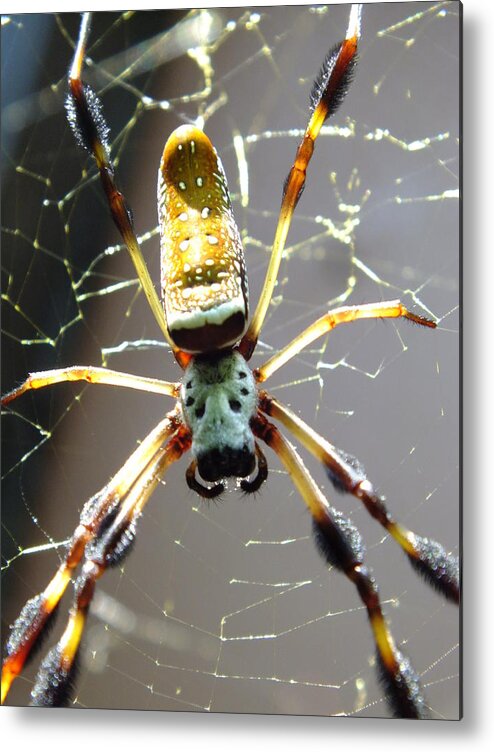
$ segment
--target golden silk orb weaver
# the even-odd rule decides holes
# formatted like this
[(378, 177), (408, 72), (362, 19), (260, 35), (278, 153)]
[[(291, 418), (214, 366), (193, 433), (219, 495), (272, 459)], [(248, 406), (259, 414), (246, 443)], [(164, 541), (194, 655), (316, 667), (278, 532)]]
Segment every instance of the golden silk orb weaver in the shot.
[(322, 125), (342, 102), (355, 71), (361, 22), (361, 5), (353, 5), (345, 39), (330, 50), (312, 89), (309, 121), (286, 181), (268, 269), (258, 302), (249, 323), (249, 301), (244, 256), (221, 162), (206, 134), (192, 125), (180, 126), (166, 142), (158, 174), (158, 206), (161, 234), (161, 302), (158, 297), (141, 254), (130, 211), (116, 184), (108, 144), (108, 130), (100, 101), (81, 76), (90, 29), (90, 14), (84, 14), (69, 78), (68, 119), (78, 142), (94, 156), (111, 213), (128, 249), (155, 317), (184, 374), (175, 384), (97, 367), (77, 366), (35, 373), (1, 399), (4, 406), (28, 391), (65, 381), (80, 381), (145, 390), (173, 398), (176, 403), (105, 486), (86, 502), (59, 568), (44, 590), (26, 603), (8, 636), (2, 672), (2, 703), (12, 683), (43, 636), (69, 583), (74, 582), (73, 600), (63, 635), (42, 661), (31, 695), (33, 705), (59, 706), (70, 700), (78, 652), (97, 581), (108, 568), (121, 563), (131, 547), (140, 514), (169, 467), (190, 450), (192, 459), (185, 474), (188, 486), (203, 498), (214, 498), (224, 491), (224, 478), (238, 478), (244, 493), (260, 490), (267, 476), (267, 463), (261, 447), (264, 443), (276, 453), (312, 516), (315, 543), (326, 564), (340, 570), (354, 585), (367, 613), (377, 655), (376, 663), (392, 713), (401, 717), (421, 718), (427, 715), (426, 701), (417, 674), (390, 631), (360, 535), (353, 522), (332, 507), (278, 424), (323, 465), (336, 490), (353, 494), (403, 550), (416, 570), (449, 600), (459, 600), (459, 563), (437, 541), (417, 535), (393, 518), (355, 458), (336, 449), (284, 404), (261, 386), (275, 372), (305, 348), (338, 325), (360, 319), (403, 318), (432, 329), (436, 323), (408, 310), (399, 300), (340, 307), (327, 312), (254, 371), (248, 363), (256, 347), (274, 289), (292, 217), (304, 187), (307, 169)]

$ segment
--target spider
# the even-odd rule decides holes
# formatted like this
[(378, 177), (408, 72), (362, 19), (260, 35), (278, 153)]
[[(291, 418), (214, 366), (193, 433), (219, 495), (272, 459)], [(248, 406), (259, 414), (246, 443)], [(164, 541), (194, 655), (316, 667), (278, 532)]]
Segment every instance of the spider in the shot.
[(336, 491), (353, 494), (401, 547), (416, 570), (448, 599), (459, 601), (459, 562), (436, 541), (415, 534), (393, 518), (356, 458), (336, 448), (261, 386), (270, 376), (310, 344), (339, 325), (364, 318), (402, 318), (431, 329), (436, 323), (407, 309), (399, 300), (336, 308), (327, 312), (254, 371), (247, 364), (255, 350), (272, 295), (292, 217), (305, 185), (306, 173), (321, 126), (342, 102), (355, 71), (361, 22), (361, 4), (354, 4), (351, 10), (345, 39), (330, 50), (312, 87), (308, 124), (283, 188), (283, 197), (268, 268), (257, 306), (249, 323), (248, 285), (240, 236), (234, 220), (226, 179), (219, 157), (205, 133), (193, 125), (181, 125), (170, 136), (164, 148), (158, 175), (158, 208), (161, 236), (161, 302), (154, 288), (140, 250), (130, 209), (116, 184), (108, 147), (108, 130), (99, 98), (81, 78), (92, 14), (84, 14), (69, 75), (68, 120), (78, 143), (94, 157), (112, 217), (129, 251), (150, 306), (184, 376), (177, 384), (92, 366), (75, 366), (30, 374), (22, 384), (1, 398), (3, 407), (26, 392), (66, 381), (84, 381), (147, 391), (173, 398), (176, 404), (138, 446), (108, 483), (87, 501), (57, 572), (44, 590), (27, 602), (13, 626), (6, 645), (2, 674), (2, 704), (14, 679), (44, 635), (69, 582), (74, 582), (73, 601), (62, 637), (41, 663), (31, 695), (33, 705), (59, 706), (69, 702), (79, 648), (96, 584), (107, 569), (120, 563), (130, 550), (142, 510), (170, 466), (190, 450), (192, 459), (186, 470), (186, 482), (201, 498), (212, 499), (224, 492), (224, 479), (237, 478), (244, 493), (259, 491), (269, 472), (261, 444), (269, 446), (278, 456), (312, 516), (315, 543), (326, 564), (339, 570), (353, 583), (367, 611), (376, 650), (378, 668), (392, 713), (400, 717), (422, 718), (427, 716), (425, 697), (412, 664), (396, 644), (386, 620), (372, 573), (367, 565), (361, 536), (351, 521), (330, 505), (295, 449), (278, 427), (278, 423), (323, 465)]

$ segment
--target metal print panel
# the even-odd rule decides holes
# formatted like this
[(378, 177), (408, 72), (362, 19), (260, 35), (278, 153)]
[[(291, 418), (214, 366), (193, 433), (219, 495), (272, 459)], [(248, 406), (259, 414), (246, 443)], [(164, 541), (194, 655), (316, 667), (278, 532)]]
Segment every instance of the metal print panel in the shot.
[(6, 90), (2, 118), (4, 160), (2, 318), (3, 491), (2, 496), (2, 702), (17, 705), (431, 719), (460, 718), (459, 505), (460, 74), (461, 3), (396, 2), (383, 4), (230, 8), (114, 13), (9, 16), (1, 29)]

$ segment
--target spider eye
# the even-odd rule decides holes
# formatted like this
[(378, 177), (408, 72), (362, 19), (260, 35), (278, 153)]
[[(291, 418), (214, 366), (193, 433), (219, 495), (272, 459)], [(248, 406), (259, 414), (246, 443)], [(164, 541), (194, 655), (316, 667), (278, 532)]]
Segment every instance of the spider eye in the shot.
[(231, 399), (229, 402), (230, 409), (234, 412), (240, 412), (242, 407), (241, 403), (237, 400)]
[(203, 404), (195, 410), (195, 414), (198, 419), (202, 418), (204, 416), (205, 412), (205, 404)]

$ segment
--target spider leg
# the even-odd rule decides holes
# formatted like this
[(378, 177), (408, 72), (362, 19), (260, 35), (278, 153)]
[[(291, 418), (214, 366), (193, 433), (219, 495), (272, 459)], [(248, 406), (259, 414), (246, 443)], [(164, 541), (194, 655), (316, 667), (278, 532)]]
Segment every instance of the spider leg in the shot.
[(340, 307), (327, 312), (308, 327), (255, 371), (257, 381), (263, 382), (276, 371), (315, 340), (334, 329), (337, 325), (354, 321), (360, 319), (372, 318), (376, 319), (387, 318), (405, 318), (417, 324), (431, 328), (436, 328), (436, 323), (426, 318), (409, 311), (399, 300), (394, 300), (371, 304), (366, 304)]
[(178, 362), (188, 361), (188, 357), (178, 349), (170, 338), (163, 309), (151, 279), (136, 236), (132, 214), (124, 196), (118, 189), (115, 182), (114, 169), (110, 159), (108, 140), (109, 131), (100, 101), (91, 87), (82, 81), (81, 73), (90, 31), (91, 13), (84, 13), (73, 60), (68, 77), (69, 93), (66, 104), (69, 123), (79, 145), (87, 150), (95, 158), (102, 184), (113, 219), (127, 247), (142, 287), (152, 311)]
[(102, 367), (84, 366), (72, 366), (64, 368), (31, 373), (21, 385), (2, 396), (0, 405), (4, 406), (30, 390), (40, 389), (53, 384), (65, 382), (85, 381), (89, 383), (101, 384), (124, 387), (175, 397), (179, 397), (180, 384), (165, 381), (116, 371)]
[(362, 601), (366, 608), (376, 647), (378, 664), (390, 707), (397, 717), (422, 718), (427, 717), (425, 702), (419, 680), (408, 659), (397, 647), (383, 613), (376, 582), (364, 559), (365, 551), (360, 534), (351, 521), (330, 505), (308, 471), (294, 448), (287, 441), (275, 426), (258, 413), (253, 426), (254, 433), (273, 449), (288, 472), (312, 515), (315, 541), (319, 551), (328, 564), (342, 571), (355, 586)]
[(189, 449), (191, 441), (189, 430), (182, 426), (165, 445), (160, 447), (124, 500), (115, 517), (111, 516), (109, 527), (103, 521), (102, 532), (89, 542), (85, 550), (85, 560), (81, 574), (75, 584), (75, 594), (66, 627), (59, 641), (48, 653), (40, 666), (31, 695), (32, 705), (51, 706), (65, 705), (70, 696), (72, 680), (76, 667), (76, 660), (88, 612), (94, 593), (97, 580), (102, 576), (108, 567), (118, 565), (127, 553), (135, 537), (137, 522), (147, 502), (169, 466), (176, 461)]
[(330, 51), (314, 84), (311, 95), (311, 114), (302, 140), (297, 150), (294, 162), (284, 183), (283, 196), (269, 264), (259, 301), (248, 329), (239, 346), (240, 351), (247, 360), (251, 357), (257, 342), (275, 286), (282, 255), (294, 212), (305, 185), (307, 168), (314, 150), (315, 142), (326, 119), (335, 112), (347, 91), (356, 61), (357, 46), (360, 35), (360, 24), (361, 4), (353, 4), (351, 10), (349, 24), (346, 37), (340, 44)]
[(6, 645), (6, 656), (3, 663), (1, 685), (1, 703), (5, 700), (12, 682), (21, 671), (25, 663), (42, 639), (71, 578), (75, 569), (83, 558), (86, 545), (95, 537), (99, 535), (105, 520), (116, 514), (120, 508), (124, 499), (139, 480), (143, 472), (153, 459), (164, 443), (178, 429), (180, 422), (177, 416), (172, 413), (167, 416), (150, 432), (106, 486), (86, 502), (81, 513), (79, 523), (73, 534), (66, 553), (56, 573), (44, 591), (29, 600), (12, 626), (11, 632)]
[(352, 494), (362, 502), (370, 515), (374, 518), (386, 529), (407, 555), (412, 565), (426, 580), (449, 600), (458, 602), (460, 589), (459, 578), (459, 560), (434, 540), (417, 535), (393, 519), (386, 507), (382, 498), (376, 493), (367, 477), (361, 464), (352, 457), (337, 449), (317, 433), (290, 409), (265, 392), (261, 392), (258, 409), (282, 423), (311, 454), (325, 466), (329, 477), (336, 489)]

